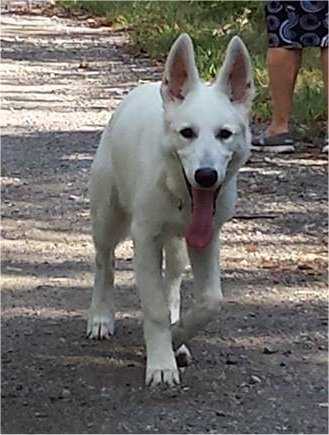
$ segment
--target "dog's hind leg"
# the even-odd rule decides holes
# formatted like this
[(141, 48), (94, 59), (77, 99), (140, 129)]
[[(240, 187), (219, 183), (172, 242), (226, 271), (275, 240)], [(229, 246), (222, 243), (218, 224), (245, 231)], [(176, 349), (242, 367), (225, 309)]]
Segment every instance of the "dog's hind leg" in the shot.
[[(116, 245), (126, 236), (127, 226), (127, 218), (118, 204), (117, 197), (115, 190), (107, 183), (100, 187), (98, 182), (98, 189), (91, 201), (92, 213), (92, 217), (93, 237), (96, 251), (95, 278), (91, 304), (88, 314), (87, 337), (94, 339), (108, 339), (114, 332), (115, 311), (114, 300), (114, 253)], [(105, 196), (100, 200), (99, 193), (99, 189), (104, 189), (105, 185), (106, 192), (101, 192)]]
[(94, 339), (108, 339), (114, 332), (114, 326), (115, 314), (113, 296), (114, 272), (113, 274), (114, 252), (111, 248), (102, 246), (96, 246), (96, 266), (94, 286), (91, 305), (88, 312), (87, 337)]
[[(171, 323), (173, 324), (179, 321), (180, 317), (180, 292), (182, 277), (182, 273), (183, 273), (188, 261), (185, 242), (181, 239), (177, 238), (172, 238), (164, 245), (165, 255), (165, 287), (171, 318)], [(178, 366), (183, 367), (189, 365), (192, 359), (191, 354), (187, 346), (183, 344), (176, 350), (175, 354)]]

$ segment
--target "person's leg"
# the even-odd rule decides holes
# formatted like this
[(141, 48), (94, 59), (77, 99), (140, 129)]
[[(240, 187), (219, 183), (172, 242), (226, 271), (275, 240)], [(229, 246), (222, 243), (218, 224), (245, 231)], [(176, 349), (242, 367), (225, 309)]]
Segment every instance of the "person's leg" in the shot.
[(302, 54), (302, 50), (298, 49), (289, 49), (281, 47), (269, 48), (267, 54), (267, 63), (269, 79), (272, 107), (272, 120), (266, 132), (266, 136), (269, 137), (278, 134), (288, 132), (290, 118), (293, 107), (293, 96), (297, 75), (301, 64)]
[[(326, 106), (327, 114), (328, 117), (328, 47), (321, 49), (321, 61), (323, 74), (324, 86), (325, 90), (326, 102), (327, 108)], [(327, 153), (329, 148), (328, 143), (328, 139), (327, 137), (326, 142), (326, 143), (322, 151)]]

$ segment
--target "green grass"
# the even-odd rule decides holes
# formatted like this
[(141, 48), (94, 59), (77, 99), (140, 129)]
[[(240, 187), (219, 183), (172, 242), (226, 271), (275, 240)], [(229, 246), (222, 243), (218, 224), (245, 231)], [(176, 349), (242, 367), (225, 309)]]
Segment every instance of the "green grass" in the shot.
[[(200, 73), (204, 79), (208, 80), (214, 77), (218, 67), (223, 60), (227, 44), (233, 35), (238, 34), (243, 39), (251, 53), (255, 72), (256, 95), (253, 111), (255, 120), (263, 122), (269, 119), (271, 115), (267, 73), (265, 63), (267, 37), (265, 27), (263, 2), (255, 1), (69, 1), (65, 0), (61, 2), (66, 8), (79, 8), (95, 15), (106, 16), (114, 26), (130, 27), (129, 37), (136, 54), (145, 52), (153, 59), (164, 60), (172, 43), (180, 33), (185, 32), (189, 33), (195, 42), (197, 61)], [(319, 49), (306, 49), (304, 53), (303, 66), (300, 72), (296, 88), (293, 119), (296, 126), (303, 126), (304, 133), (309, 130), (310, 135), (325, 129), (326, 109), (321, 72), (319, 66)]]

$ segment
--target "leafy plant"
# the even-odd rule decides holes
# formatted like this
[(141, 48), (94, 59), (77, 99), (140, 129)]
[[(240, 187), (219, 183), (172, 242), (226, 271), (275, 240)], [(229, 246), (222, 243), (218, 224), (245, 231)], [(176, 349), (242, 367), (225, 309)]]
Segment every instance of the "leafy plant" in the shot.
[[(172, 43), (180, 33), (185, 32), (190, 34), (195, 43), (197, 62), (201, 75), (207, 80), (213, 78), (224, 57), (227, 44), (233, 35), (238, 34), (244, 41), (252, 54), (255, 74), (256, 94), (254, 106), (254, 116), (255, 120), (264, 122), (271, 117), (267, 72), (265, 62), (267, 38), (264, 17), (263, 2), (255, 1), (189, 1), (61, 1), (66, 8), (79, 8), (94, 14), (108, 17), (110, 21), (116, 24), (129, 26), (130, 30), (129, 35), (136, 52), (147, 52), (152, 59), (164, 60)], [(318, 129), (317, 124), (321, 125), (326, 118), (326, 105), (324, 100), (321, 74), (318, 65), (318, 50), (307, 50), (304, 55), (304, 67), (300, 72), (296, 90), (294, 120), (296, 124), (307, 124)]]

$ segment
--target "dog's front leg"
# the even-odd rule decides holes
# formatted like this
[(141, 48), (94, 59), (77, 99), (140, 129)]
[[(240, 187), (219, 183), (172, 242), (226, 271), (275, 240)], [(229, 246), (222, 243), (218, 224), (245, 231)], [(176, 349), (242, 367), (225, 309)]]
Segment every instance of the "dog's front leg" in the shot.
[(180, 321), (173, 326), (173, 337), (174, 347), (177, 349), (181, 344), (185, 343), (199, 332), (219, 312), (223, 296), (222, 295), (220, 280), (219, 255), (219, 238), (217, 232), (210, 244), (205, 248), (201, 250), (192, 248), (189, 248), (189, 253), (194, 279), (194, 286), (195, 304), (192, 309), (185, 314)]
[(179, 374), (172, 345), (172, 337), (170, 327), (170, 314), (167, 299), (165, 294), (161, 268), (162, 264), (162, 248), (159, 242), (155, 239), (149, 236), (141, 235), (141, 230), (134, 234), (136, 279), (141, 298), (144, 316), (144, 334), (146, 345), (147, 357), (146, 378), (145, 383), (152, 386), (163, 383), (170, 385), (179, 384)]

